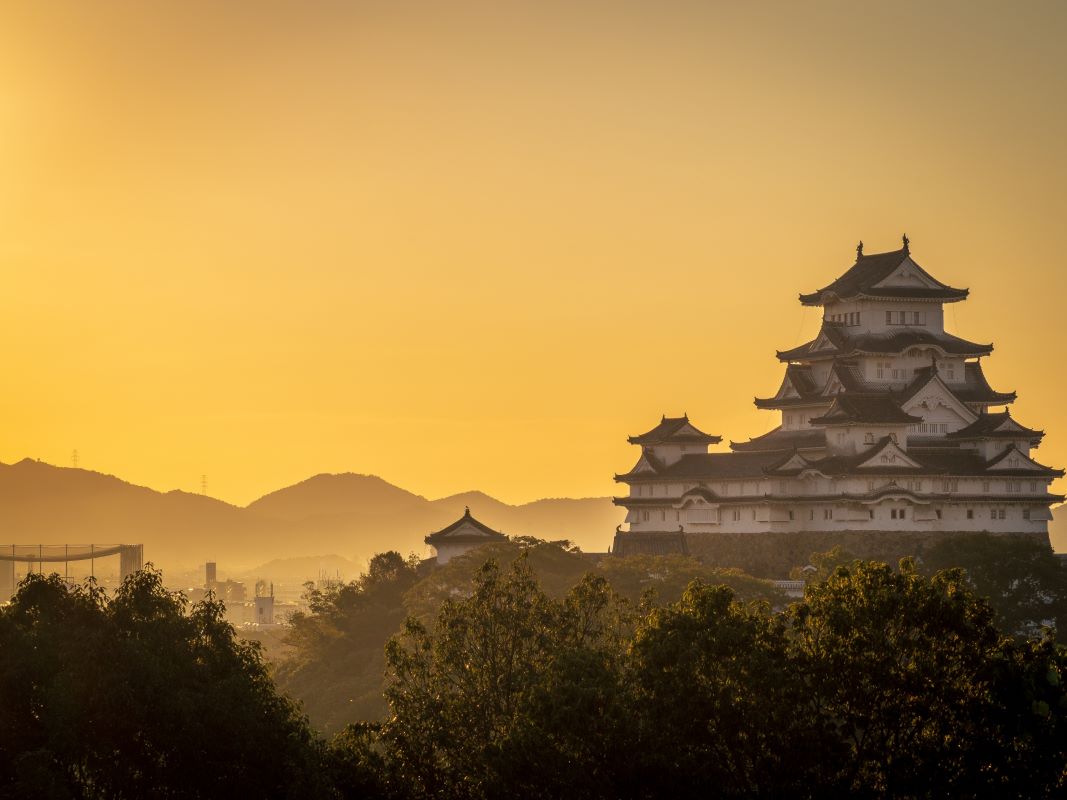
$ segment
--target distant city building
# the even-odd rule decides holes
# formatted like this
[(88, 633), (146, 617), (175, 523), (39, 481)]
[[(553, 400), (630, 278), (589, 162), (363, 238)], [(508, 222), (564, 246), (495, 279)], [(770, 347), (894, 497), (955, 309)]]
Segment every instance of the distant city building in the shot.
[(615, 553), (681, 551), (688, 536), (702, 532), (837, 531), (918, 531), (1022, 533), (1047, 536), (1050, 506), (1065, 499), (1049, 491), (1051, 481), (1065, 473), (1034, 460), (1044, 433), (1015, 421), (1007, 407), (1016, 399), (1016, 393), (995, 391), (985, 379), (981, 359), (991, 353), (994, 345), (969, 342), (944, 331), (944, 304), (965, 301), (969, 291), (942, 284), (912, 260), (906, 236), (902, 250), (865, 256), (859, 246), (855, 265), (827, 287), (799, 297), (803, 305), (823, 308), (822, 326), (814, 340), (776, 355), (785, 366), (784, 380), (774, 396), (755, 399), (756, 407), (776, 412), (780, 423), (771, 431), (749, 441), (729, 444), (731, 452), (708, 453), (722, 438), (702, 432), (686, 416), (662, 419), (652, 430), (628, 440), (642, 449), (635, 466), (615, 478), (630, 490), (613, 501), (626, 509), (629, 530), (616, 533)]
[(273, 583), (271, 583), (268, 590), (266, 584), (262, 581), (258, 581), (255, 588), (254, 609), (254, 620), (255, 624), (264, 625), (274, 625), (274, 590)]
[(461, 518), (447, 527), (425, 537), (425, 543), (434, 547), (437, 565), (444, 565), (450, 560), (482, 545), (496, 541), (507, 541), (507, 536), (486, 526), (472, 516), (468, 507)]

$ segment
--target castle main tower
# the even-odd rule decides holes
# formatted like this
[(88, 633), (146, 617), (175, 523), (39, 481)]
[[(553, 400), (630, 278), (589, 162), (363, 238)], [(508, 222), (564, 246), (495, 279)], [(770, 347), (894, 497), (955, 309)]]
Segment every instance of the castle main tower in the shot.
[(628, 529), (616, 535), (615, 553), (645, 552), (658, 533), (684, 543), (710, 532), (977, 532), (1047, 534), (1051, 505), (1065, 498), (1050, 492), (1051, 481), (1065, 473), (1037, 462), (1034, 453), (1044, 434), (1015, 420), (1009, 411), (1016, 393), (993, 390), (983, 374), (982, 359), (992, 353), (993, 345), (967, 341), (945, 331), (944, 304), (965, 301), (969, 291), (943, 284), (914, 261), (906, 236), (901, 250), (864, 255), (861, 242), (854, 265), (826, 287), (800, 296), (802, 305), (823, 308), (822, 325), (814, 340), (776, 355), (785, 366), (782, 384), (772, 396), (755, 399), (755, 406), (778, 415), (776, 428), (750, 441), (730, 444), (730, 452), (708, 452), (720, 438), (700, 432), (687, 418), (664, 418), (656, 428), (628, 440), (642, 449), (636, 465), (614, 479), (629, 489), (613, 502), (626, 508)]

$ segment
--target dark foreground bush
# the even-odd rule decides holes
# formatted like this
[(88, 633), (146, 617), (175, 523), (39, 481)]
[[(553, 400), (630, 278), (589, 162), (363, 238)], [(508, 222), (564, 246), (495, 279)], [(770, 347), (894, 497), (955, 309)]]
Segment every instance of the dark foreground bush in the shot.
[(1066, 657), (1051, 640), (1019, 641), (999, 634), (988, 604), (976, 598), (960, 571), (948, 570), (926, 579), (906, 560), (898, 571), (873, 562), (839, 568), (785, 613), (739, 603), (728, 588), (693, 583), (679, 601), (660, 608), (635, 608), (619, 601), (601, 579), (589, 577), (561, 602), (545, 596), (521, 561), (504, 574), (491, 562), (482, 569), (471, 597), (446, 603), (431, 631), (413, 620), (388, 649), (390, 721), (348, 742), (349, 760), (380, 776), (376, 791), (400, 797), (812, 797), (1062, 797), (1067, 759)]
[(131, 576), (112, 599), (92, 585), (68, 587), (58, 576), (29, 576), (11, 603), (0, 611), (0, 797), (123, 798), (314, 797), (327, 792), (319, 767), (321, 747), (292, 703), (277, 694), (256, 648), (235, 637), (233, 628), (223, 620), (223, 604), (207, 600), (188, 609), (183, 597), (164, 590), (158, 571), (146, 570)]

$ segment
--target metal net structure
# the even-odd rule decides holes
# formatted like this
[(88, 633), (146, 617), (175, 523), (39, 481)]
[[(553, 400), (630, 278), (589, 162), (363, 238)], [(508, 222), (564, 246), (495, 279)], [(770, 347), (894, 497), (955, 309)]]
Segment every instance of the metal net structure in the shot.
[(143, 544), (2, 544), (0, 548), (0, 602), (6, 601), (15, 591), (19, 578), (31, 573), (49, 574), (56, 573), (69, 580), (96, 576), (101, 566), (110, 572), (114, 571), (114, 561), (101, 561), (118, 556), (118, 576), (120, 581), (143, 566)]

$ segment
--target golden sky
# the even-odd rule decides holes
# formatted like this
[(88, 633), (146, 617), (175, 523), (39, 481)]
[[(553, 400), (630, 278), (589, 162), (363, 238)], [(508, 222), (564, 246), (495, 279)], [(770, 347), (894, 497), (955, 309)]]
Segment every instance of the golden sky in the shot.
[(1040, 460), (1067, 466), (1062, 340), (1067, 243), (1067, 5), (1049, 2), (737, 3), (689, 2), (425, 2), (334, 0), (10, 2), (0, 5), (0, 329), (5, 344), (0, 392), (0, 461), (31, 457), (66, 465), (77, 447), (82, 465), (162, 489), (198, 490), (203, 473), (214, 496), (240, 503), (323, 470), (369, 472), (430, 497), (478, 488), (509, 501), (612, 493), (612, 476), (637, 458), (624, 439), (684, 410), (706, 431), (742, 440), (774, 426), (774, 414), (753, 409), (752, 396), (774, 393), (782, 372), (773, 354), (814, 334), (819, 311), (800, 309), (796, 294), (820, 287), (850, 266), (860, 237), (869, 253), (896, 248), (906, 230), (916, 260), (944, 282), (971, 287), (973, 298), (947, 312), (950, 331), (998, 347), (984, 366), (995, 388), (1020, 391), (1016, 417), (1049, 433)]

